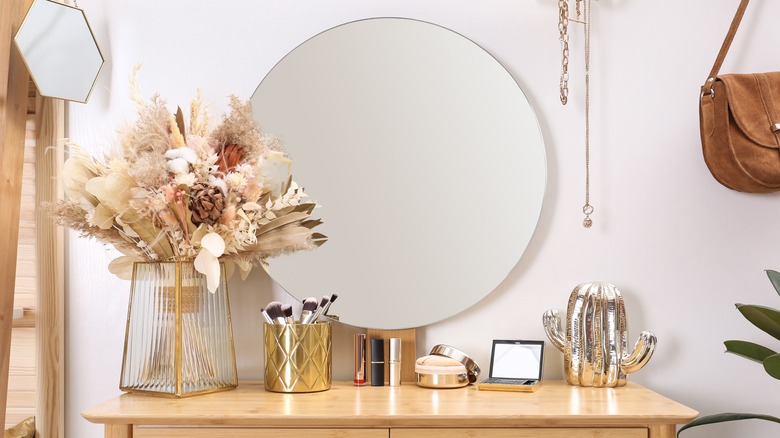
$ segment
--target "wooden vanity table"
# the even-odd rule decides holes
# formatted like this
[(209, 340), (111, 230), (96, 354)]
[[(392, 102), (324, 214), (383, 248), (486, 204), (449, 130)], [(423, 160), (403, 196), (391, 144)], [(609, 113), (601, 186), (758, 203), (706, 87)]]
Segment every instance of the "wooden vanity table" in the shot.
[(335, 383), (330, 390), (318, 393), (284, 394), (267, 392), (259, 383), (242, 383), (236, 390), (182, 399), (171, 399), (125, 394), (82, 412), (87, 420), (105, 425), (105, 438), (207, 437), (212, 438), (274, 436), (317, 438), (532, 438), (569, 438), (573, 437), (606, 438), (674, 438), (676, 424), (687, 423), (699, 414), (695, 411), (632, 382), (622, 388), (589, 388), (570, 386), (558, 381), (547, 382), (535, 393), (480, 391), (474, 386), (459, 389), (433, 390), (406, 383), (399, 387), (355, 387), (346, 382)]

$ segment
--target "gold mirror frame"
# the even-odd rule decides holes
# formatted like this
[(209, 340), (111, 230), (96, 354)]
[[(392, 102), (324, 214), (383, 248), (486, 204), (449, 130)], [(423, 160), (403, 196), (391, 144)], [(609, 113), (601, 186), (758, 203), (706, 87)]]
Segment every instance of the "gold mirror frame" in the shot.
[(98, 46), (83, 10), (50, 0), (35, 0), (30, 8), (15, 37), (14, 41), (31, 76), (42, 96), (84, 103), (88, 100), (104, 62), (104, 58)]

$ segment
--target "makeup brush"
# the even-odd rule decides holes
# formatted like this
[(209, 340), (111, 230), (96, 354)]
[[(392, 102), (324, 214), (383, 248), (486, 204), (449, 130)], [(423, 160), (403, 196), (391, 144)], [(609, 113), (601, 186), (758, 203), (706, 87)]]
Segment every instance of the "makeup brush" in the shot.
[(301, 324), (308, 324), (310, 323), (318, 304), (316, 298), (312, 297), (308, 297), (303, 302), (303, 306), (301, 316)]
[(315, 323), (322, 314), (324, 310), (325, 306), (327, 306), (330, 301), (330, 296), (329, 298), (326, 294), (325, 296), (323, 296), (317, 309), (311, 319), (311, 323)]
[(284, 312), (282, 309), (282, 303), (277, 301), (273, 301), (266, 306), (266, 311), (271, 319), (277, 324), (285, 324), (286, 322)]
[(292, 305), (286, 304), (282, 306), (282, 309), (286, 323), (289, 324), (293, 324), (296, 322), (293, 318), (293, 310)]
[(328, 312), (330, 307), (334, 301), (338, 298), (338, 295), (334, 293), (335, 294), (332, 294), (329, 301), (324, 308), (322, 315), (328, 317), (327, 311)]
[(266, 322), (270, 324), (274, 324), (274, 322), (268, 314), (264, 308), (260, 308), (260, 311)]

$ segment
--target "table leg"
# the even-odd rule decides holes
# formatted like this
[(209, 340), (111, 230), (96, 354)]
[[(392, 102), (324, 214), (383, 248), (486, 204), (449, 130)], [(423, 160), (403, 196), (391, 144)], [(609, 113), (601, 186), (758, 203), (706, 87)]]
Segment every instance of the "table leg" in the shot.
[(133, 426), (128, 424), (105, 424), (105, 438), (132, 438), (133, 434)]
[(675, 438), (676, 432), (676, 424), (658, 424), (656, 425), (650, 425), (648, 429), (648, 438)]

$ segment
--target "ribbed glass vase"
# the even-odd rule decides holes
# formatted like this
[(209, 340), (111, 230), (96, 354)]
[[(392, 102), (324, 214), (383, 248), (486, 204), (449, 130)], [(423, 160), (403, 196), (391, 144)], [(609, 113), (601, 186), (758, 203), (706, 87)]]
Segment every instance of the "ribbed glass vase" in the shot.
[(219, 289), (213, 294), (208, 291), (205, 276), (196, 271), (192, 262), (185, 261), (135, 263), (134, 267), (128, 314), (120, 388), (124, 391), (171, 397), (183, 397), (236, 388), (238, 382), (225, 272), (222, 264)]

